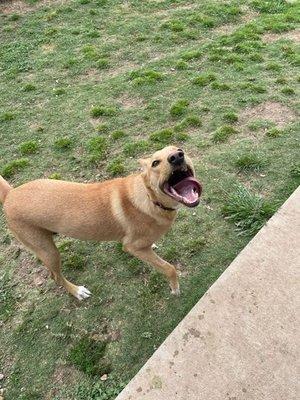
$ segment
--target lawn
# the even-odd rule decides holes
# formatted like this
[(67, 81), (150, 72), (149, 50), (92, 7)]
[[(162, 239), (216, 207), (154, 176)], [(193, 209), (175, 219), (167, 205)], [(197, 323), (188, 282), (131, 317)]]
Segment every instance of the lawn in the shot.
[(267, 220), (299, 185), (299, 121), (297, 117), (297, 101), (299, 94), (299, 29), (300, 9), (298, 1), (269, 0), (211, 1), (158, 0), (148, 1), (91, 0), (30, 1), (1, 1), (0, 11), (0, 171), (14, 186), (41, 177), (85, 182), (125, 175), (137, 170), (137, 159), (171, 143), (177, 143), (192, 156), (198, 176), (204, 187), (202, 202), (196, 209), (181, 209), (174, 227), (158, 244), (157, 252), (181, 271), (181, 297), (171, 297), (166, 281), (148, 266), (124, 253), (118, 243), (86, 243), (62, 237), (56, 239), (63, 257), (63, 271), (69, 279), (90, 289), (94, 296), (84, 302), (78, 302), (53, 283), (44, 267), (9, 234), (2, 213), (0, 218), (0, 371), (6, 400), (69, 399), (112, 400)]

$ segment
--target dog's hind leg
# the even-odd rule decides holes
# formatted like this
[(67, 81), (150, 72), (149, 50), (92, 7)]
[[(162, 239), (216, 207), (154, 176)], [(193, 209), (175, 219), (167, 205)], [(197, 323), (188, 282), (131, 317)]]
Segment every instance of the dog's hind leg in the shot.
[(179, 295), (180, 293), (178, 278), (177, 273), (175, 267), (158, 256), (153, 250), (151, 246), (142, 248), (138, 247), (133, 244), (124, 244), (124, 250), (135, 256), (141, 260), (150, 264), (161, 272), (166, 276), (169, 281), (170, 286), (172, 294)]
[(10, 224), (10, 228), (12, 232), (16, 237), (19, 240), (40, 259), (49, 270), (53, 279), (55, 280), (57, 284), (62, 286), (71, 294), (80, 300), (89, 297), (91, 293), (84, 286), (77, 286), (68, 281), (61, 273), (61, 260), (59, 252), (53, 240), (53, 236), (52, 232), (26, 224), (17, 222), (17, 224)]

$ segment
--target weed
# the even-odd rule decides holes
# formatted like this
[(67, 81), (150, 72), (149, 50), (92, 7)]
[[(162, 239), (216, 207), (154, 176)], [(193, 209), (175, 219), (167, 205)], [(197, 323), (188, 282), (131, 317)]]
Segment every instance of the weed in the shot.
[(49, 179), (59, 180), (62, 179), (61, 174), (59, 173), (53, 173), (49, 175), (48, 178)]
[(66, 136), (65, 137), (61, 137), (55, 140), (54, 144), (54, 148), (57, 150), (63, 151), (68, 150), (72, 147), (73, 143), (71, 138)]
[(53, 93), (55, 96), (59, 96), (65, 94), (65, 89), (63, 88), (55, 88), (53, 89)]
[(120, 158), (116, 158), (112, 160), (111, 160), (107, 167), (107, 171), (112, 175), (114, 176), (123, 174), (125, 171), (125, 167), (122, 159)]
[(234, 112), (228, 112), (224, 114), (222, 118), (227, 122), (233, 123), (238, 121), (238, 115)]
[(187, 51), (181, 54), (181, 57), (183, 61), (188, 61), (198, 59), (202, 57), (203, 55), (203, 53), (199, 50), (189, 50), (191, 51)]
[(278, 137), (283, 135), (284, 133), (284, 131), (280, 129), (276, 128), (272, 128), (270, 129), (266, 132), (266, 136), (271, 137)]
[(144, 140), (141, 140), (137, 141), (125, 144), (123, 148), (123, 153), (127, 156), (134, 157), (141, 153), (145, 152), (145, 151), (149, 150), (150, 147), (148, 142)]
[(202, 120), (197, 115), (191, 114), (189, 115), (187, 115), (180, 124), (183, 127), (201, 127), (202, 125)]
[(263, 160), (262, 159), (259, 155), (254, 152), (250, 151), (247, 152), (239, 155), (236, 160), (235, 162), (235, 166), (240, 170), (247, 171), (258, 171), (264, 164)]
[(14, 113), (10, 112), (6, 112), (0, 115), (0, 122), (10, 121), (14, 119), (16, 118), (14, 117), (16, 117)]
[(111, 133), (111, 136), (114, 141), (118, 140), (127, 136), (126, 132), (122, 130), (116, 130)]
[(226, 91), (231, 89), (230, 85), (226, 84), (227, 83), (222, 83), (215, 81), (213, 83), (212, 81), (211, 87), (212, 89), (217, 90)]
[(107, 343), (102, 341), (98, 342), (87, 336), (84, 336), (72, 347), (69, 353), (69, 362), (73, 364), (77, 368), (85, 373), (89, 375), (96, 376), (96, 375), (100, 376), (111, 371), (111, 367), (109, 362), (105, 358), (105, 352)]
[(107, 142), (105, 138), (100, 136), (95, 136), (90, 139), (89, 140), (87, 144), (87, 149), (91, 157), (90, 156), (90, 160), (93, 164), (103, 159), (105, 155), (107, 148)]
[(182, 32), (184, 30), (185, 26), (183, 22), (179, 20), (169, 20), (169, 21), (164, 23), (162, 26), (162, 28), (165, 28), (170, 30), (174, 32)]
[[(0, 276), (0, 318), (3, 322), (5, 321), (13, 314), (16, 301), (16, 299), (14, 295), (14, 292), (13, 287), (7, 274), (5, 274)], [(2, 262), (0, 257), (0, 266)]]
[(282, 85), (287, 83), (287, 80), (283, 77), (278, 77), (275, 82), (276, 83)]
[(260, 196), (252, 194), (245, 187), (239, 187), (236, 191), (229, 195), (227, 201), (222, 210), (225, 217), (234, 223), (241, 234), (254, 235), (276, 211), (276, 206), (267, 201)]
[(290, 171), (290, 175), (294, 178), (300, 178), (300, 164), (295, 164), (291, 167)]
[(199, 75), (197, 77), (193, 79), (193, 83), (201, 87), (206, 86), (210, 83), (216, 80), (217, 78), (215, 74), (210, 73), (207, 73)]
[(287, 87), (282, 88), (281, 93), (285, 94), (286, 95), (290, 96), (295, 94), (295, 90), (293, 88), (289, 87), (285, 86)]
[(265, 66), (266, 70), (275, 71), (280, 71), (282, 68), (283, 67), (279, 64), (275, 62), (270, 62)]
[(91, 109), (90, 113), (93, 118), (98, 118), (102, 116), (106, 116), (109, 117), (116, 115), (117, 111), (115, 107), (102, 105), (97, 105), (99, 106), (93, 106)]
[(216, 130), (213, 134), (212, 138), (213, 142), (217, 143), (224, 142), (233, 134), (235, 134), (238, 132), (233, 127), (226, 125), (224, 125)]
[(182, 99), (177, 101), (171, 106), (170, 111), (171, 116), (176, 117), (183, 115), (186, 112), (189, 105), (189, 101), (184, 99)]
[(158, 131), (154, 132), (153, 133), (149, 135), (149, 139), (153, 142), (154, 142), (158, 143), (162, 145), (169, 145), (174, 137), (174, 132), (172, 129), (168, 128)]
[(98, 69), (108, 69), (110, 66), (109, 60), (106, 58), (101, 58), (97, 60), (96, 64)]
[(20, 144), (19, 149), (22, 155), (32, 154), (37, 152), (38, 148), (38, 145), (36, 141), (28, 141)]
[(139, 70), (131, 72), (129, 79), (135, 84), (138, 85), (155, 83), (162, 80), (163, 78), (163, 74), (155, 70)]
[(102, 134), (103, 133), (107, 133), (109, 130), (109, 126), (107, 124), (103, 123), (102, 124), (98, 124), (95, 128), (95, 129), (97, 132)]
[(180, 60), (175, 64), (175, 68), (179, 70), (184, 70), (188, 69), (189, 65), (186, 61), (182, 60)]
[(24, 85), (22, 89), (23, 89), (24, 92), (30, 92), (36, 90), (36, 86), (35, 85), (31, 83), (28, 83)]
[(23, 158), (21, 159), (17, 159), (10, 162), (5, 165), (4, 166), (2, 169), (1, 174), (3, 177), (8, 178), (12, 176), (16, 173), (22, 170), (29, 165), (29, 161), (27, 158)]
[(179, 131), (175, 133), (175, 139), (178, 141), (183, 142), (187, 141), (190, 137), (188, 133)]

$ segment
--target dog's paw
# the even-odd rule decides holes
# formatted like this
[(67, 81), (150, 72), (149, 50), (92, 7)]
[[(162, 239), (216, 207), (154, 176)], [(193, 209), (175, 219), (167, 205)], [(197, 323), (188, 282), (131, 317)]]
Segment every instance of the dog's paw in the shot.
[(151, 246), (152, 249), (154, 250), (158, 248), (158, 247), (154, 242)]
[(180, 288), (179, 287), (177, 288), (171, 288), (171, 294), (177, 296), (181, 295), (180, 294)]
[(88, 289), (83, 286), (78, 286), (77, 293), (75, 295), (76, 298), (81, 301), (82, 300), (87, 298), (90, 297), (91, 293)]

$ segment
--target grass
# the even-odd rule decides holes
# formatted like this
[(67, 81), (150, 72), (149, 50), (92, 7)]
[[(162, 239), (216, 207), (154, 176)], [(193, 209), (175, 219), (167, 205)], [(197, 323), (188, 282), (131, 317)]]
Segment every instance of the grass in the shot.
[[(282, 113), (281, 119), (256, 115), (248, 118), (245, 112), (267, 102), (276, 102), (288, 108), (295, 115), (299, 89), (299, 61), (296, 42), (282, 38), (269, 44), (264, 39), (264, 33), (284, 34), (298, 26), (299, 4), (283, 1), (229, 0), (225, 3), (213, 0), (199, 2), (162, 0), (158, 2), (96, 0), (66, 0), (54, 3), (27, 0), (28, 9), (0, 14), (0, 170), (13, 186), (42, 177), (83, 182), (98, 181), (135, 172), (139, 168), (137, 160), (168, 144), (179, 145), (194, 161), (197, 174), (204, 187), (202, 204), (194, 210), (181, 209), (174, 227), (158, 243), (158, 254), (182, 269), (181, 298), (171, 298), (166, 281), (148, 266), (123, 252), (119, 244), (83, 242), (55, 235), (55, 240), (62, 253), (63, 269), (68, 279), (89, 288), (93, 295), (85, 304), (74, 301), (49, 279), (42, 280), (44, 268), (27, 251), (19, 249), (9, 233), (2, 212), (0, 218), (0, 365), (6, 379), (0, 383), (5, 389), (5, 400), (51, 399), (56, 400), (74, 399), (113, 400), (128, 380), (132, 377), (271, 215), (299, 184), (299, 124)], [(101, 373), (109, 373), (106, 381), (98, 380)]]
[(222, 210), (227, 219), (234, 223), (238, 231), (242, 234), (252, 234), (257, 232), (273, 214), (277, 208), (276, 205), (271, 203), (260, 196), (253, 194), (243, 187), (240, 187), (229, 196), (227, 201), (224, 205)]

